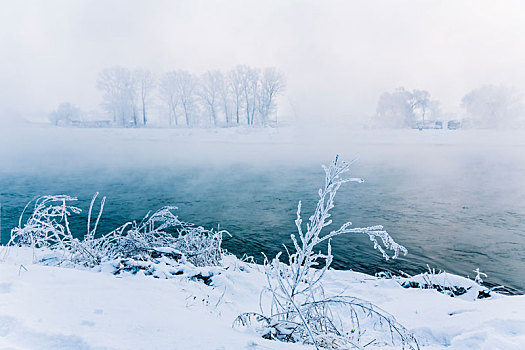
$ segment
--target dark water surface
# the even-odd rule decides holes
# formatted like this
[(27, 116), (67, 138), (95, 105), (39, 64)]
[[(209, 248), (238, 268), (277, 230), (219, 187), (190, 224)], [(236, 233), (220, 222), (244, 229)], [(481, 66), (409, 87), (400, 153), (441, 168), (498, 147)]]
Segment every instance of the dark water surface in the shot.
[[(345, 184), (337, 194), (333, 216), (333, 229), (350, 219), (357, 226), (383, 225), (397, 241), (408, 248), (409, 255), (398, 260), (385, 262), (369, 242), (368, 236), (360, 234), (340, 236), (333, 240), (334, 267), (374, 273), (382, 270), (403, 271), (412, 274), (421, 272), (430, 267), (465, 276), (473, 276), (476, 268), (488, 274), (487, 281), (520, 292), (525, 292), (525, 190), (524, 186), (525, 168), (523, 162), (516, 162), (509, 150), (502, 148), (486, 153), (455, 145), (419, 146), (417, 151), (402, 152), (380, 144), (362, 152), (360, 160), (352, 166), (351, 176), (364, 178), (367, 182)], [(219, 226), (234, 235), (224, 243), (225, 248), (239, 256), (245, 253), (261, 260), (261, 251), (273, 255), (282, 249), (282, 243), (290, 243), (289, 234), (295, 232), (294, 222), (298, 199), (303, 201), (303, 221), (307, 220), (317, 200), (317, 190), (324, 182), (324, 173), (317, 161), (258, 165), (231, 161), (221, 165), (172, 165), (112, 168), (106, 166), (74, 167), (67, 170), (40, 169), (19, 171), (11, 168), (7, 171), (0, 171), (0, 201), (2, 205), (2, 243), (6, 243), (10, 229), (17, 225), (19, 215), (27, 201), (41, 194), (68, 194), (79, 198), (78, 205), (84, 210), (80, 218), (85, 218), (91, 197), (97, 191), (108, 197), (98, 232), (108, 232), (127, 221), (142, 218), (147, 212), (165, 205), (177, 205), (180, 219), (210, 228)], [(82, 235), (85, 231), (85, 221), (76, 220), (73, 227)]]

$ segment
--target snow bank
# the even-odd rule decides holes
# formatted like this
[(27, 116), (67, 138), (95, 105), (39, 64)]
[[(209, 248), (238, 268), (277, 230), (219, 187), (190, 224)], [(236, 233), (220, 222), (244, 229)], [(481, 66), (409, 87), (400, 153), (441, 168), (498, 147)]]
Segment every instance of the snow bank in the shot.
[[(259, 293), (267, 283), (261, 266), (245, 263), (232, 256), (225, 256), (222, 267), (214, 267), (213, 276), (208, 284), (199, 279), (190, 278), (191, 274), (172, 275), (169, 279), (126, 273), (114, 275), (110, 272), (64, 268), (33, 264), (33, 251), (29, 248), (10, 247), (8, 255), (0, 262), (0, 349), (213, 349), (304, 349), (313, 347), (266, 340), (253, 333), (232, 329), (232, 322), (240, 312), (259, 311)], [(525, 342), (525, 296), (506, 296), (495, 294), (485, 299), (450, 297), (433, 289), (402, 288), (403, 279), (383, 279), (356, 272), (330, 270), (326, 275), (324, 285), (327, 293), (334, 295), (347, 294), (370, 301), (392, 314), (415, 335), (423, 349), (522, 349)], [(450, 281), (469, 283), (467, 279), (452, 275), (442, 276)]]

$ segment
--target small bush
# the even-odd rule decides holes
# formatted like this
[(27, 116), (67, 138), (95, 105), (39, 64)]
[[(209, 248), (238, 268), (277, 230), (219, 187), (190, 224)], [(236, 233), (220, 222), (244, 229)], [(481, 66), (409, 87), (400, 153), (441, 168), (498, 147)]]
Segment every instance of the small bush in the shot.
[(35, 199), (33, 211), (23, 225), (23, 219), (31, 202), (27, 204), (19, 219), (19, 225), (11, 231), (9, 245), (29, 246), (33, 248), (46, 248), (60, 253), (53, 259), (57, 264), (68, 263), (89, 267), (93, 267), (108, 261), (116, 260), (157, 261), (160, 257), (175, 261), (184, 260), (196, 266), (210, 266), (219, 265), (222, 258), (222, 234), (229, 234), (223, 230), (217, 231), (204, 229), (182, 221), (173, 213), (177, 208), (173, 206), (163, 207), (152, 214), (148, 213), (140, 222), (127, 222), (116, 229), (100, 237), (96, 237), (97, 228), (105, 203), (105, 197), (101, 199), (99, 212), (93, 225), (92, 220), (93, 208), (98, 192), (93, 198), (90, 205), (87, 222), (87, 232), (82, 239), (75, 238), (70, 229), (69, 216), (80, 213), (81, 209), (70, 204), (78, 199), (66, 195), (44, 196)]
[(427, 264), (428, 272), (405, 278), (399, 278), (398, 281), (402, 287), (407, 288), (432, 289), (451, 297), (458, 297), (465, 300), (469, 300), (473, 301), (477, 299), (482, 299), (491, 297), (493, 292), (502, 286), (494, 288), (488, 288), (482, 285), (483, 281), (480, 275), (487, 276), (487, 275), (479, 271), (479, 269), (474, 270), (476, 274), (474, 281), (470, 279), (446, 273), (445, 271), (436, 272), (436, 270), (430, 268)]
[[(330, 211), (334, 206), (334, 197), (342, 184), (348, 182), (364, 182), (355, 178), (343, 179), (339, 176), (348, 171), (350, 163), (340, 162), (337, 156), (329, 167), (323, 167), (325, 171), (325, 186), (319, 190), (319, 198), (317, 205), (304, 230), (301, 215), (301, 201), (298, 205), (296, 224), (298, 237), (292, 233), (291, 238), (294, 248), (292, 252), (286, 250), (287, 264), (281, 261), (282, 252), (271, 260), (265, 259), (265, 269), (268, 287), (261, 293), (261, 298), (268, 293), (270, 297), (270, 307), (265, 311), (261, 302), (260, 313), (250, 312), (239, 315), (234, 322), (235, 327), (252, 327), (265, 338), (289, 342), (300, 342), (313, 344), (317, 348), (336, 349), (352, 347), (361, 348), (369, 344), (398, 344), (407, 349), (417, 349), (418, 345), (414, 337), (387, 312), (368, 302), (351, 296), (326, 296), (321, 282), (333, 259), (331, 252), (331, 239), (337, 235), (349, 233), (363, 233), (368, 235), (375, 249), (379, 250), (385, 259), (398, 257), (399, 253), (408, 254), (404, 246), (398, 245), (380, 225), (361, 228), (352, 228), (351, 222), (347, 222), (338, 229), (325, 234), (323, 229), (331, 224)], [(327, 240), (327, 252), (315, 251), (316, 246)], [(387, 255), (389, 250), (393, 252), (392, 256)]]

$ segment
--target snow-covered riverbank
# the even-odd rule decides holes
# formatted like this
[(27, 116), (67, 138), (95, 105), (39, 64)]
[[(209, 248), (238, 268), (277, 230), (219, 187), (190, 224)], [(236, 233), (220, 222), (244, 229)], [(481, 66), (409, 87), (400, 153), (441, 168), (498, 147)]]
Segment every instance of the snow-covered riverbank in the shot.
[[(169, 279), (127, 274), (114, 275), (106, 271), (83, 270), (33, 264), (33, 251), (29, 248), (11, 247), (7, 256), (0, 263), (0, 349), (289, 349), (314, 348), (310, 346), (266, 340), (251, 332), (232, 328), (233, 321), (240, 312), (259, 311), (259, 295), (267, 282), (262, 267), (245, 263), (232, 256), (225, 256), (222, 267), (202, 268), (202, 275), (213, 275), (207, 284), (187, 273), (173, 276)], [(505, 296), (494, 294), (489, 299), (475, 299), (477, 284), (472, 281), (451, 275), (440, 276), (448, 283), (473, 287), (465, 295), (453, 298), (434, 290), (426, 289), (402, 288), (399, 279), (384, 279), (349, 271), (329, 271), (324, 280), (324, 287), (327, 293), (334, 295), (345, 294), (368, 300), (390, 313), (402, 324), (414, 333), (422, 349), (522, 349), (525, 342), (525, 296)]]
[[(94, 196), (88, 211), (87, 232), (84, 237), (70, 232), (69, 215), (80, 213), (80, 209), (70, 205), (77, 199), (66, 196), (44, 196), (34, 201), (34, 208), (26, 222), (21, 218), (20, 225), (11, 231), (10, 248), (0, 247), (0, 349), (312, 349), (313, 345), (301, 344), (310, 337), (327, 348), (352, 348), (349, 339), (355, 343), (359, 333), (361, 347), (381, 349), (388, 348), (389, 325), (399, 326), (401, 339), (411, 342), (413, 333), (419, 347), (426, 349), (523, 349), (525, 342), (525, 296), (502, 296), (468, 279), (453, 275), (432, 273), (405, 278), (380, 278), (355, 272), (328, 270), (319, 284), (312, 288), (319, 280), (311, 266), (329, 266), (332, 259), (330, 249), (319, 255), (317, 244), (341, 233), (365, 233), (385, 258), (407, 252), (378, 225), (365, 228), (352, 228), (346, 223), (338, 230), (320, 235), (321, 229), (327, 226), (334, 193), (344, 181), (338, 178), (349, 166), (338, 162), (337, 157), (326, 171), (325, 187), (319, 190), (320, 199), (307, 227), (301, 224), (299, 213), (295, 222), (298, 228), (297, 239), (292, 235), (295, 249), (284, 266), (274, 259), (265, 274), (264, 266), (247, 263), (224, 253), (221, 247), (222, 233), (182, 223), (167, 206), (139, 221), (129, 221), (113, 231), (97, 234), (97, 227), (105, 200), (96, 201), (98, 193)], [(236, 318), (246, 312), (262, 313), (267, 329), (232, 327)], [(269, 314), (261, 310), (261, 293), (268, 285), (272, 283), (273, 305), (280, 305)], [(361, 305), (369, 307), (372, 320), (355, 327), (355, 309), (367, 312)], [(293, 344), (263, 339), (261, 335), (280, 339), (291, 333), (300, 342)], [(304, 328), (298, 318), (309, 315)], [(307, 327), (319, 325), (314, 336)], [(378, 319), (387, 321), (382, 328), (378, 328)], [(34, 251), (28, 246), (45, 247)], [(267, 244), (280, 244), (273, 240)]]

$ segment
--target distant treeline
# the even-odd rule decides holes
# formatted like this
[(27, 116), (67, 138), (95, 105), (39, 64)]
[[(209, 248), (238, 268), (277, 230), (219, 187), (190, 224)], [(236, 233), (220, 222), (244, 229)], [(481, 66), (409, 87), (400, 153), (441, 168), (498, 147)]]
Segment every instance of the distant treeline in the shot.
[(277, 110), (276, 97), (285, 89), (285, 77), (275, 68), (255, 68), (244, 65), (240, 65), (227, 72), (209, 71), (199, 76), (183, 70), (176, 70), (167, 72), (158, 77), (146, 69), (132, 70), (118, 66), (105, 69), (100, 73), (97, 82), (97, 89), (102, 92), (103, 100), (102, 106), (107, 115), (108, 121), (104, 123), (87, 118), (79, 109), (69, 103), (63, 103), (49, 115), (54, 124), (76, 124), (90, 120), (94, 125), (101, 126), (111, 125), (115, 126), (138, 127), (150, 125), (153, 106), (162, 108), (164, 121), (155, 118), (158, 123), (171, 126), (183, 125), (188, 127), (200, 125), (221, 126), (248, 125), (265, 125), (271, 122)]
[(466, 127), (481, 128), (525, 128), (525, 106), (522, 93), (515, 89), (503, 86), (486, 85), (468, 92), (461, 100), (461, 106), (466, 113), (460, 118), (456, 115), (442, 112), (439, 101), (432, 99), (430, 93), (425, 90), (407, 90), (401, 86), (392, 92), (386, 92), (380, 95), (376, 111), (371, 124), (376, 127), (397, 128), (420, 128), (429, 123), (439, 123), (454, 119), (461, 119), (462, 124)]
[[(244, 65), (239, 65), (226, 72), (218, 70), (210, 71), (198, 76), (184, 70), (173, 70), (157, 76), (147, 69), (132, 70), (118, 66), (105, 69), (100, 73), (97, 82), (97, 88), (102, 94), (104, 115), (99, 112), (88, 114), (69, 103), (62, 103), (50, 115), (51, 121), (57, 125), (104, 127), (141, 127), (153, 125), (176, 127), (210, 126), (215, 127), (266, 125), (276, 122), (277, 98), (285, 89), (285, 77), (275, 68), (255, 68)], [(384, 92), (379, 96), (375, 114), (368, 121), (366, 127), (393, 128), (440, 128), (449, 124), (453, 127), (494, 128), (525, 128), (525, 106), (522, 92), (515, 89), (503, 86), (485, 85), (469, 92), (461, 99), (462, 115), (443, 112), (439, 102), (426, 90), (410, 90), (400, 87), (391, 92)]]

